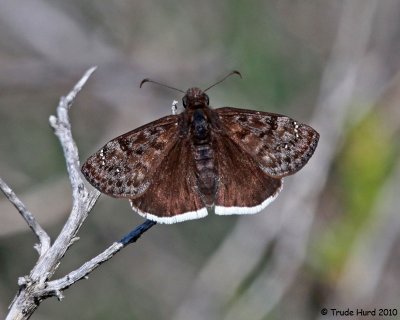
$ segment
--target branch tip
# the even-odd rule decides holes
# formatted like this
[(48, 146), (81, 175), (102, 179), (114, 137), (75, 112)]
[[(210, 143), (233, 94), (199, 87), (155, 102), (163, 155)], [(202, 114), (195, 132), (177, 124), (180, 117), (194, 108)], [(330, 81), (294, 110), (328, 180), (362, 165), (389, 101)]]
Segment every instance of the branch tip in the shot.
[(33, 215), (25, 206), (22, 202), (8, 185), (0, 178), (0, 189), (6, 197), (14, 206), (34, 233), (38, 239), (40, 243), (36, 249), (41, 257), (45, 252), (49, 249), (50, 245), (50, 238), (44, 229), (42, 228)]
[(55, 290), (55, 291), (54, 293), (58, 300), (61, 301), (63, 300), (65, 296), (63, 294), (60, 290)]

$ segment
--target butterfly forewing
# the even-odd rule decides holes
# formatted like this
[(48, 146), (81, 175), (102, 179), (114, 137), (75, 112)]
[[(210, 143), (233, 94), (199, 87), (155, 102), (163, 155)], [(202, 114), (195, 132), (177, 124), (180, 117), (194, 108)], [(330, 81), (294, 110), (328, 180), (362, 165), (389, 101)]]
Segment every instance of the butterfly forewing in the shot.
[(226, 107), (215, 110), (222, 125), (222, 129), (230, 138), (256, 161), (263, 171), (272, 177), (281, 177), (293, 174), (302, 168), (307, 162), (314, 152), (318, 142), (319, 135), (315, 130), (308, 126), (300, 123), (286, 116), (272, 113)]
[(82, 167), (82, 172), (90, 183), (100, 191), (111, 196), (132, 198), (140, 195), (149, 187), (152, 176), (156, 173), (160, 164), (167, 155), (178, 139), (178, 116), (167, 116), (118, 137), (107, 143), (104, 147), (94, 154), (86, 161)]

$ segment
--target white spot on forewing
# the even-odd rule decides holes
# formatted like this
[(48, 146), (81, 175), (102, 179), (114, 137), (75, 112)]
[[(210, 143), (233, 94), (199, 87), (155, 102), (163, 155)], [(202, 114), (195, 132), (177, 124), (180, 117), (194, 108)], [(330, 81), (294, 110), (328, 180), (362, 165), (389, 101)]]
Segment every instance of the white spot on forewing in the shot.
[(144, 173), (142, 171), (138, 171), (136, 176), (136, 180), (137, 179), (140, 181), (144, 179)]
[(100, 157), (102, 161), (103, 159), (102, 164), (103, 166), (104, 164), (103, 163), (105, 159), (104, 152), (104, 151), (102, 148), (100, 151)]
[(206, 208), (205, 207), (195, 211), (186, 212), (184, 213), (169, 217), (161, 217), (154, 214), (144, 212), (137, 208), (133, 205), (131, 200), (130, 199), (130, 203), (133, 210), (143, 217), (150, 220), (155, 221), (158, 223), (172, 224), (174, 223), (181, 222), (189, 220), (198, 219), (207, 216), (208, 212)]
[(239, 207), (237, 206), (227, 207), (215, 205), (215, 214), (219, 215), (246, 214), (253, 214), (257, 213), (261, 211), (266, 207), (273, 201), (276, 199), (283, 186), (283, 178), (281, 181), (281, 187), (271, 196), (264, 200), (261, 204), (251, 207)]
[(151, 130), (145, 130), (147, 129), (143, 130), (143, 135), (144, 133), (145, 138), (149, 138), (151, 134), (150, 131)]
[(297, 122), (295, 121), (293, 121), (294, 129), (294, 131), (296, 139), (300, 138), (299, 137), (298, 130), (299, 126)]

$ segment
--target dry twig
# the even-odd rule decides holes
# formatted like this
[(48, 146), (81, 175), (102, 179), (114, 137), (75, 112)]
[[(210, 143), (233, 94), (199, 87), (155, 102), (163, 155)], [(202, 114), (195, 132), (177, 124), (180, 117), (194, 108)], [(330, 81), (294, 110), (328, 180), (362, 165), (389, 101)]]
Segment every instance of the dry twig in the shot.
[(76, 282), (84, 278), (100, 265), (111, 258), (124, 247), (134, 242), (145, 232), (153, 226), (155, 222), (147, 220), (120, 240), (114, 243), (102, 253), (85, 263), (79, 268), (59, 279), (50, 281), (61, 260), (72, 244), (78, 240), (77, 233), (96, 202), (100, 194), (98, 191), (88, 192), (80, 175), (78, 151), (72, 135), (68, 112), (77, 94), (83, 87), (96, 68), (89, 69), (66, 97), (62, 97), (57, 108), (57, 116), (50, 116), (49, 121), (63, 149), (72, 190), (72, 210), (60, 233), (52, 245), (48, 235), (7, 184), (0, 178), (0, 188), (11, 203), (15, 206), (39, 240), (40, 244), (37, 248), (39, 253), (39, 258), (29, 275), (18, 278), (19, 290), (9, 308), (7, 319), (28, 319), (45, 298), (56, 296), (59, 300), (63, 297), (61, 292)]
[(9, 201), (13, 204), (24, 219), (28, 225), (35, 234), (39, 240), (39, 244), (34, 246), (38, 252), (40, 257), (44, 255), (45, 252), (49, 249), (50, 245), (50, 238), (43, 228), (40, 225), (32, 214), (25, 206), (8, 185), (0, 178), (0, 188)]

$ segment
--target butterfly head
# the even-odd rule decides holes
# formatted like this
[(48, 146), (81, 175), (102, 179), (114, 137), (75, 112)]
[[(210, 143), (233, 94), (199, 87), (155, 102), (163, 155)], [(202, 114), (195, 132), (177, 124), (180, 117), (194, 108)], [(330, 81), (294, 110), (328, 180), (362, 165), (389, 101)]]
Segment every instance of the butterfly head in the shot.
[(190, 88), (186, 91), (185, 95), (182, 100), (183, 105), (185, 109), (188, 108), (192, 108), (194, 109), (202, 107), (207, 107), (209, 104), (209, 98), (207, 94), (202, 90), (198, 88), (194, 87), (195, 88)]

